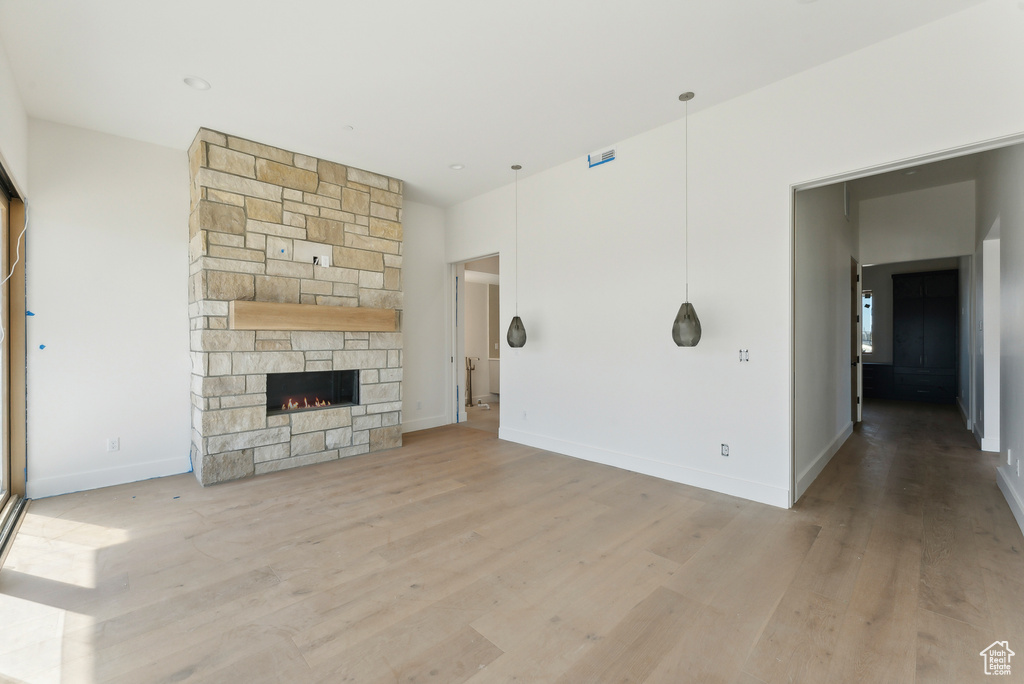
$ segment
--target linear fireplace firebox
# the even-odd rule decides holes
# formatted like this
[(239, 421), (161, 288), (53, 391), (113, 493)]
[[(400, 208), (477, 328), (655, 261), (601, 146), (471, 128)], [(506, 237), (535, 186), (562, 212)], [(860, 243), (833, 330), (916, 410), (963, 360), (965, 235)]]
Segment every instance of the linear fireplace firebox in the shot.
[(291, 373), (268, 373), (267, 378), (267, 414), (272, 415), (296, 411), (331, 407), (359, 405), (359, 370), (344, 370), (342, 371), (322, 371)]

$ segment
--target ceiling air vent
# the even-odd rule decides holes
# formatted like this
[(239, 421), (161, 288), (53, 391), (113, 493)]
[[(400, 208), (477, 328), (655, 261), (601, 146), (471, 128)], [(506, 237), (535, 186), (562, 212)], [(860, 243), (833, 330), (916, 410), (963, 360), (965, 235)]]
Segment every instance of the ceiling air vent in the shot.
[(609, 162), (615, 159), (615, 150), (613, 146), (599, 151), (593, 152), (588, 155), (588, 163), (590, 168)]

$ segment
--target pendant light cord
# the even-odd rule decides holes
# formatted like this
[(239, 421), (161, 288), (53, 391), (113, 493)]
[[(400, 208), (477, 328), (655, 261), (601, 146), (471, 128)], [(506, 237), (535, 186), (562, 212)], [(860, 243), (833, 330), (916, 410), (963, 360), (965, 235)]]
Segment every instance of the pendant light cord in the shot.
[(515, 270), (516, 280), (515, 289), (516, 311), (516, 316), (518, 316), (518, 180), (519, 168), (515, 170), (515, 179)]
[(688, 100), (684, 102), (684, 148), (685, 152), (684, 165), (684, 193), (685, 197), (684, 204), (684, 249), (685, 253), (684, 257), (685, 271), (685, 301), (688, 302), (688, 259), (689, 255), (688, 244), (688, 207), (689, 203), (688, 182)]

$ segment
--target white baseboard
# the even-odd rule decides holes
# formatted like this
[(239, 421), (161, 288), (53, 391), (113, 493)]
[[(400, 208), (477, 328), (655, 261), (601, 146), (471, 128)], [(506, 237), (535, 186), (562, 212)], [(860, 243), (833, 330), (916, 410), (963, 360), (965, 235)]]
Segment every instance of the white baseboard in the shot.
[(660, 461), (534, 434), (509, 428), (499, 428), (499, 438), (561, 454), (622, 469), (730, 495), (782, 508), (789, 508), (789, 493), (787, 489)]
[(967, 431), (973, 431), (973, 427), (972, 422), (967, 409), (962, 402), (962, 398), (958, 396), (956, 402), (966, 426)]
[(447, 421), (443, 415), (408, 421), (402, 422), (402, 432), (405, 433), (434, 428), (446, 425)]
[(798, 476), (796, 486), (795, 501), (800, 498), (851, 435), (853, 430), (853, 423), (849, 422), (844, 428), (833, 440)]
[(1006, 474), (1006, 469), (1010, 466), (1004, 466), (997, 469), (997, 480), (999, 488), (1008, 504), (1021, 531), (1024, 532), (1024, 503)]
[(32, 478), (30, 469), (26, 487), (28, 498), (35, 499), (123, 484), (190, 472), (191, 466), (188, 454), (180, 458), (128, 465), (105, 469), (65, 474), (44, 478)]
[(1000, 442), (998, 436), (993, 438), (986, 437), (982, 437), (980, 441), (980, 450), (988, 452), (1000, 452)]

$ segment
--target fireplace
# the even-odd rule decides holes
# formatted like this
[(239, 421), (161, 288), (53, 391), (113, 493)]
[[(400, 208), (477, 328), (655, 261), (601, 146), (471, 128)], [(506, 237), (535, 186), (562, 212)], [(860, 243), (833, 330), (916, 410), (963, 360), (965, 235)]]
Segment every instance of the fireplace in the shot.
[(334, 407), (359, 405), (359, 370), (354, 370), (284, 373), (268, 373), (267, 378), (267, 416), (292, 412)]

